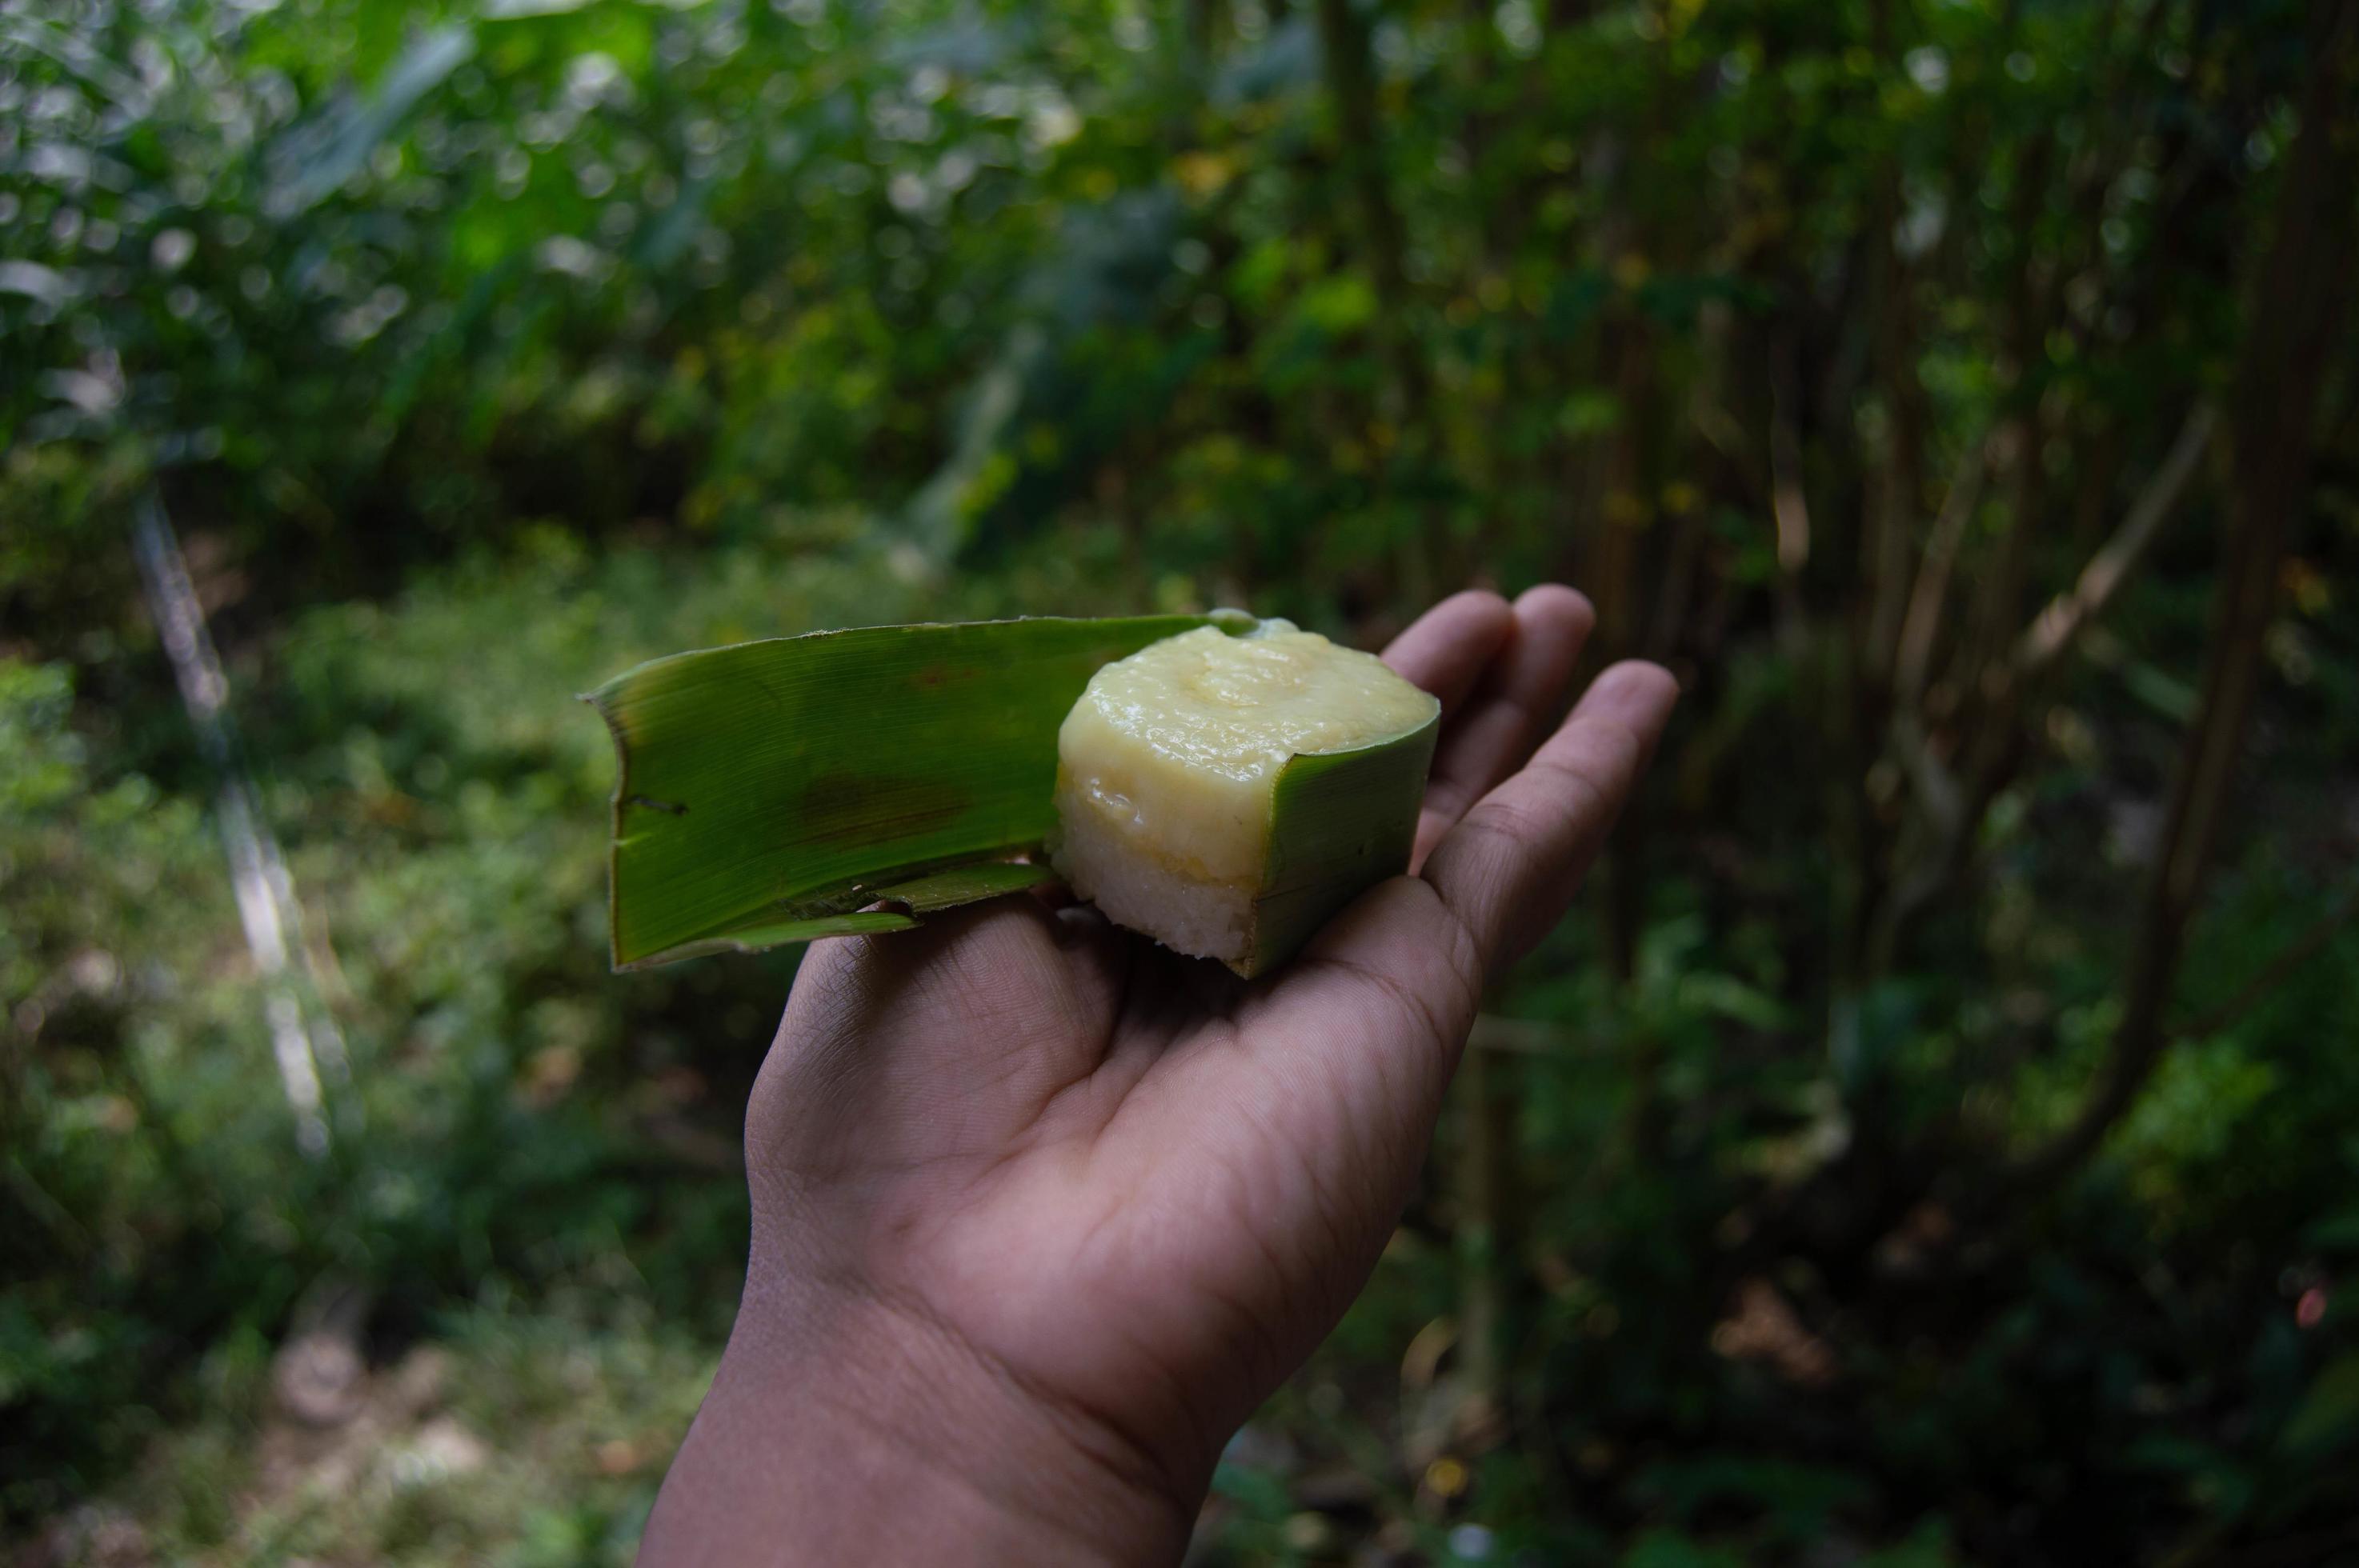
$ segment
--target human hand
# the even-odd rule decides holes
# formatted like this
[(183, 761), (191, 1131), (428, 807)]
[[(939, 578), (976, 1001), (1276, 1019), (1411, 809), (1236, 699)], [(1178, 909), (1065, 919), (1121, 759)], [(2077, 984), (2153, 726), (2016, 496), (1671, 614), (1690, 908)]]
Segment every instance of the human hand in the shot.
[(1516, 600), (1464, 592), (1434, 608), (1386, 651), (1386, 662), (1443, 701), (1444, 728), (1420, 824), (1415, 872), (1373, 888), (1277, 973), (1253, 983), (1112, 928), (1093, 910), (1010, 897), (933, 919), (914, 933), (816, 943), (806, 957), (747, 1111), (754, 1238), (745, 1291), (728, 1352), (649, 1520), (643, 1562), (1148, 1562), (1178, 1559), (1225, 1439), (1331, 1329), (1365, 1281), (1407, 1201), (1483, 991), (1560, 916), (1652, 752), (1677, 694), (1668, 673), (1633, 662), (1599, 675), (1560, 727), (1546, 735), (1593, 616), (1582, 596), (1550, 585)]

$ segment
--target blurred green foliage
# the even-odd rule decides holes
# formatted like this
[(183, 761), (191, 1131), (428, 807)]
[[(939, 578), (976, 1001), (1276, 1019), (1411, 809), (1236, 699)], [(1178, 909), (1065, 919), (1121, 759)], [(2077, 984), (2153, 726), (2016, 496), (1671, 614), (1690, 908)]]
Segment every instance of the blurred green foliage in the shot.
[[(2032, 1191), (2006, 1185), (2010, 1162), (2071, 1123), (2110, 1048), (2181, 736), (2198, 720), (2235, 429), (2217, 437), (2121, 592), (2051, 676), (1989, 694), (2020, 633), (2132, 512), (2198, 401), (2223, 397), (2267, 300), (2253, 278), (2283, 213), (2359, 200), (2288, 185), (2326, 8), (2277, 0), (1322, 0), (1019, 5), (998, 0), (495, 0), (490, 5), (81, 0), (0, 14), (0, 1511), (51, 1556), (98, 1552), (87, 1501), (109, 1498), (166, 1559), (619, 1560), (732, 1314), (746, 1219), (732, 1141), (793, 955), (612, 977), (603, 962), (606, 741), (571, 695), (673, 648), (864, 622), (1250, 603), (1373, 644), (1450, 588), (1567, 577), (1599, 602), (1598, 655), (1666, 658), (1690, 687), (1677, 731), (1582, 908), (1495, 1000), (1482, 1069), (1369, 1294), (1232, 1452), (1206, 1519), (1208, 1562), (1984, 1563), (2324, 1561), (2359, 1548), (2359, 935), (2343, 924), (2359, 838), (2359, 403), (2351, 324), (2339, 328), (2213, 881), (2169, 994), (2174, 1042), (2096, 1149)], [(216, 790), (141, 600), (128, 518), (152, 486), (176, 518), (225, 661), (264, 817), (286, 843), (318, 995), (351, 1045), (324, 1161), (298, 1154), (214, 824)], [(306, 1491), (271, 1388), (271, 1354), (311, 1321), (324, 1281), (360, 1287), (382, 1387), (431, 1346), (462, 1368), (365, 1484)]]

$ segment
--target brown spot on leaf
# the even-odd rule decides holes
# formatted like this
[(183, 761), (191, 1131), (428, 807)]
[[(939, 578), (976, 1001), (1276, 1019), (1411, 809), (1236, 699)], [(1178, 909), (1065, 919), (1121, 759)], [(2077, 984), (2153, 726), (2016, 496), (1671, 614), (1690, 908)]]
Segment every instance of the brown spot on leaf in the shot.
[(805, 787), (799, 804), (799, 825), (805, 838), (816, 843), (841, 843), (900, 838), (921, 835), (953, 821), (972, 805), (972, 792), (953, 783), (937, 779), (894, 779), (837, 770), (818, 774)]
[(948, 687), (972, 681), (979, 672), (973, 667), (944, 663), (934, 663), (919, 667), (910, 676), (911, 684), (919, 690), (928, 693), (937, 693)]

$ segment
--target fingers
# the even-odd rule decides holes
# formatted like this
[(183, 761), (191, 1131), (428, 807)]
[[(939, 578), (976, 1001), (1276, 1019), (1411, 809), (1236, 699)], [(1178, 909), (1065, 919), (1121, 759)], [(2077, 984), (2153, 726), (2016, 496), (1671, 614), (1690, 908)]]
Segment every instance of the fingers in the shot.
[(1382, 882), (1331, 922), (1266, 989), (1264, 1004), (1271, 1035), (1331, 1064), (1341, 1111), (1353, 1125), (1380, 1127), (1400, 1136), (1426, 1128), (1475, 1015), (1483, 989), (1560, 914), (1652, 752), (1677, 694), (1671, 676), (1656, 665), (1630, 663), (1606, 670), (1527, 766), (1474, 805), (1435, 850), (1421, 874)]
[(1515, 617), (1506, 602), (1495, 593), (1467, 589), (1436, 604), (1391, 643), (1381, 656), (1399, 676), (1440, 698), (1445, 716), (1456, 710), (1495, 655), (1514, 633)]
[(1494, 979), (1560, 916), (1651, 755), (1678, 695), (1674, 677), (1655, 665), (1625, 661), (1600, 674), (1563, 724), (1520, 771), (1473, 805), (1436, 847), (1420, 873), (1469, 933), (1484, 976)]
[[(1278, 974), (1248, 989), (1221, 1048), (1177, 1057), (1180, 1072), (1199, 1071), (1221, 1088), (1187, 1097), (1222, 1137), (1262, 1136), (1313, 1177), (1314, 1191), (1372, 1194), (1382, 1209), (1412, 1177), (1487, 983), (1562, 911), (1657, 742), (1676, 695), (1670, 676), (1652, 665), (1625, 664), (1606, 671), (1525, 768), (1476, 801), (1434, 850), (1421, 875), (1382, 881), (1329, 923)], [(1552, 707), (1536, 695), (1564, 678), (1550, 672), (1586, 627), (1570, 596), (1543, 595), (1530, 606), (1540, 634), (1522, 661), (1507, 660), (1494, 683), (1506, 710)], [(1479, 725), (1455, 762), (1458, 781), (1511, 766), (1528, 741), (1503, 718)], [(1468, 717), (1483, 707), (1481, 696), (1469, 698)]]
[(1419, 825), (1414, 870), (1469, 806), (1524, 762), (1560, 713), (1565, 687), (1596, 617), (1585, 597), (1562, 585), (1545, 584), (1527, 591), (1515, 602), (1507, 638), (1446, 732), (1438, 750)]
[(814, 1111), (881, 1140), (887, 1121), (917, 1132), (1012, 1107), (1028, 1113), (1047, 1095), (1092, 1071), (1105, 1052), (1119, 979), (1118, 943), (1093, 911), (1050, 911), (1020, 894), (938, 912), (917, 929), (880, 938), (840, 938), (816, 943), (801, 967), (763, 1078), (773, 1089), (757, 1097), (756, 1122), (766, 1117), (809, 1130)]

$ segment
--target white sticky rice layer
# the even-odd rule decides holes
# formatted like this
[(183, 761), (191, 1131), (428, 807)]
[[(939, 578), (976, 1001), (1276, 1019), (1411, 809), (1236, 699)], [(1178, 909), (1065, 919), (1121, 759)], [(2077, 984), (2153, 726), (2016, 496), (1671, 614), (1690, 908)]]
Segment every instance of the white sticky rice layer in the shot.
[(1053, 865), (1081, 897), (1092, 901), (1114, 924), (1144, 934), (1181, 954), (1234, 962), (1245, 957), (1253, 909), (1253, 891), (1245, 884), (1193, 878), (1148, 853), (1142, 853), (1136, 837), (1125, 834), (1089, 811), (1066, 812), (1060, 838), (1052, 854)]

